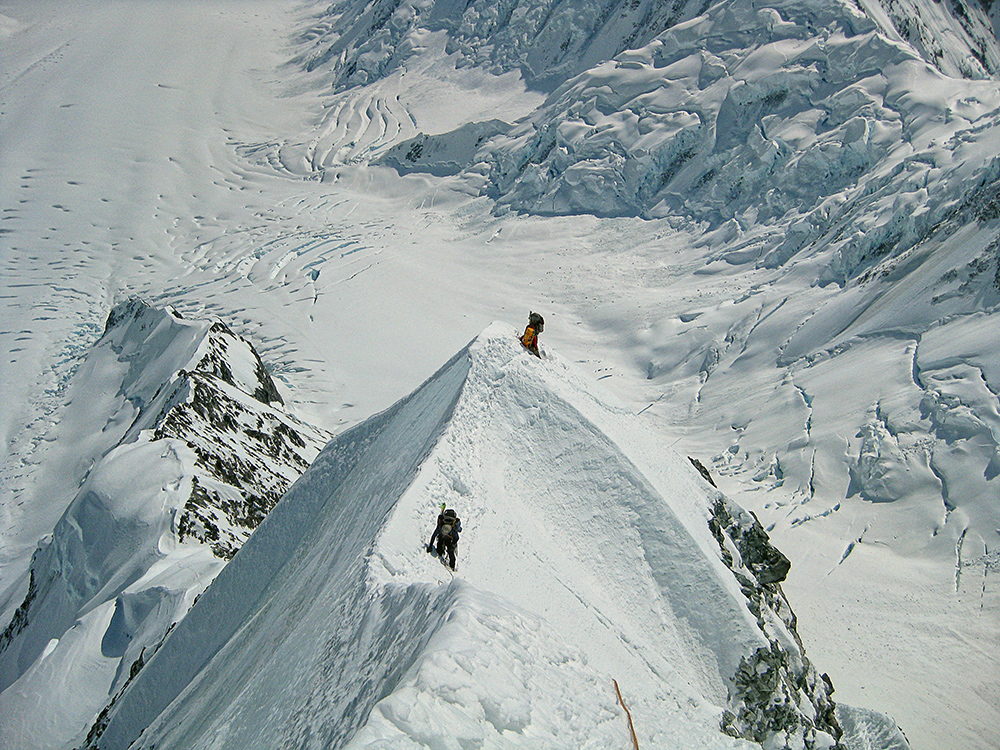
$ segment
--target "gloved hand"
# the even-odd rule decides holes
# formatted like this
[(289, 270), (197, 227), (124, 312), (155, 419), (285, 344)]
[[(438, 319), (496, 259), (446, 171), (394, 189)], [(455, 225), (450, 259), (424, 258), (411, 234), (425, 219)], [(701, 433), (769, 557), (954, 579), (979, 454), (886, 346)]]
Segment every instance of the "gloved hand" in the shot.
[(429, 553), (433, 554), (434, 550), (432, 545), (427, 545), (426, 550)]

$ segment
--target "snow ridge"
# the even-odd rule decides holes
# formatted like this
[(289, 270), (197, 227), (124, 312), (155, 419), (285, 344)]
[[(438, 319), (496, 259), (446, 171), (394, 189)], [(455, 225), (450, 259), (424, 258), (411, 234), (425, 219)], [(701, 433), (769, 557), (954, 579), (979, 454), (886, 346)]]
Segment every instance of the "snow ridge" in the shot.
[[(101, 723), (89, 735), (87, 747), (126, 748), (142, 736), (136, 747), (166, 744), (195, 748), (220, 741), (221, 746), (273, 746), (275, 735), (289, 739), (320, 736), (328, 743), (340, 743), (356, 730), (382, 693), (382, 680), (368, 675), (369, 669), (397, 675), (406, 671), (413, 654), (355, 649), (378, 624), (376, 603), (371, 609), (364, 562), (372, 538), (427, 453), (453, 406), (468, 358), (460, 355), (442, 369), (433, 385), (341, 435), (329, 445), (226, 568), (218, 585), (209, 588)], [(425, 587), (401, 596), (416, 623), (439, 618), (433, 590)], [(388, 639), (397, 644), (421, 643), (411, 636)], [(304, 708), (312, 705), (326, 707), (320, 714)], [(203, 671), (219, 673), (220, 679), (207, 679)], [(334, 694), (340, 700), (323, 702)]]
[[(102, 446), (85, 445), (77, 460), (91, 461), (77, 494), (50, 535), (41, 541), (24, 578), (28, 591), (0, 638), (0, 739), (4, 746), (58, 746), (91, 722), (110, 696), (120, 691), (291, 483), (308, 465), (328, 436), (280, 410), (281, 398), (254, 349), (219, 322), (187, 321), (170, 309), (153, 309), (135, 298), (112, 309), (104, 333), (78, 368), (75, 398), (89, 401), (89, 413), (74, 415), (75, 428), (104, 442)], [(41, 722), (53, 730), (37, 737)]]
[[(455, 741), (477, 747), (608, 748), (625, 728), (610, 682), (617, 673), (639, 723), (644, 746), (697, 742), (706, 748), (741, 746), (719, 730), (723, 705), (731, 712), (726, 731), (766, 743), (832, 747), (839, 732), (827, 683), (807, 663), (779, 585), (782, 564), (753, 518), (726, 502), (689, 466), (555, 354), (540, 362), (521, 349), (511, 328), (496, 323), (409, 397), (335, 439), (296, 483), (89, 734), (87, 748), (263, 748), (272, 746), (358, 748), (389, 742), (430, 749)], [(465, 525), (456, 580), (422, 549), (441, 502), (458, 508)], [(759, 669), (767, 653), (775, 670)], [(781, 722), (767, 707), (782, 705)]]

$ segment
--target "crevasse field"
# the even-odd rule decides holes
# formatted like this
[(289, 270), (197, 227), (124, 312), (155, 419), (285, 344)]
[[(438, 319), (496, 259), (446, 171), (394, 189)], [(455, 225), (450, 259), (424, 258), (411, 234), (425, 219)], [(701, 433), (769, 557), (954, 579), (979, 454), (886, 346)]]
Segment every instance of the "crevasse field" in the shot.
[[(155, 567), (154, 559), (179, 563), (186, 585), (203, 587), (223, 566), (206, 551), (157, 542), (163, 508), (180, 501), (182, 459), (122, 449), (113, 472), (101, 462), (126, 428), (116, 361), (92, 355), (111, 308), (132, 296), (173, 308), (192, 321), (219, 318), (253, 344), (278, 382), (288, 411), (321, 431), (341, 436), (437, 376), (415, 401), (428, 403), (368, 472), (401, 497), (355, 531), (366, 544), (342, 541), (352, 517), (321, 513), (302, 484), (295, 510), (227, 570), (107, 728), (107, 747), (126, 747), (149, 724), (142, 747), (610, 747), (627, 740), (606, 677), (631, 693), (643, 747), (741, 747), (716, 729), (726, 667), (747, 637), (730, 601), (717, 600), (695, 548), (707, 555), (692, 483), (676, 455), (699, 457), (721, 490), (755, 514), (793, 565), (784, 586), (808, 654), (820, 672), (829, 673), (837, 701), (890, 714), (915, 750), (995, 748), (1000, 743), (1000, 85), (996, 9), (967, 10), (962, 26), (937, 3), (335, 4), (302, 2), (0, 2), (0, 625), (10, 623), (27, 590), (33, 553), (53, 533), (82, 486), (105, 487), (143, 540), (124, 559), (168, 589), (177, 574)], [(78, 747), (123, 676), (107, 641), (115, 598), (47, 624), (53, 636), (15, 666), (4, 666), (0, 747)], [(383, 615), (339, 629), (381, 657), (351, 663), (357, 682), (323, 681), (326, 613), (353, 611), (333, 594), (374, 581)], [(513, 333), (534, 309), (545, 315), (544, 359), (520, 361), (502, 342), (473, 349), (490, 362), (462, 391), (456, 354)], [(439, 499), (461, 507), (466, 526), (455, 583), (422, 549)], [(281, 568), (304, 576), (253, 610), (256, 579), (300, 533), (314, 562)], [(621, 486), (649, 482), (674, 501), (671, 520), (639, 510)], [(378, 640), (386, 622), (415, 635), (403, 655)], [(357, 723), (330, 724), (329, 706), (365, 705)], [(654, 555), (640, 533), (648, 521), (672, 541)], [(94, 572), (110, 589), (127, 585), (119, 569)], [(718, 630), (725, 643), (714, 650), (690, 634)], [(645, 569), (670, 572), (688, 598)], [(631, 513), (627, 533), (616, 535), (617, 513)], [(161, 492), (129, 493), (139, 478)], [(399, 688), (380, 696), (365, 679)]]

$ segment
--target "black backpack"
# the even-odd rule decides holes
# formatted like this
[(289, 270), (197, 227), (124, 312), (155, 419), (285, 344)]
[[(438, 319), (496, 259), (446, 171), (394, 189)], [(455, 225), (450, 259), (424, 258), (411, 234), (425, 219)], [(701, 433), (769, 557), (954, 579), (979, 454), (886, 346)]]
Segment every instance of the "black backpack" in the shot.
[(535, 329), (536, 333), (542, 332), (544, 325), (544, 321), (542, 316), (535, 312), (530, 312), (529, 317), (529, 325)]
[(442, 538), (447, 539), (453, 539), (456, 535), (460, 523), (456, 513), (453, 509), (447, 509), (442, 514), (439, 533)]

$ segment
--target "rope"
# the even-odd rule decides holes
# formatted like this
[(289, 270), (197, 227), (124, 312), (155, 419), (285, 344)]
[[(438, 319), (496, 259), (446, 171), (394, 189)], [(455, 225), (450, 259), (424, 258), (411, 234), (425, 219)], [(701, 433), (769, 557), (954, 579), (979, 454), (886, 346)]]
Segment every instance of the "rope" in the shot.
[(616, 690), (618, 701), (626, 713), (633, 743), (635, 750), (639, 750), (639, 746), (633, 723), (631, 713), (625, 704), (617, 681), (613, 679), (612, 681)]

